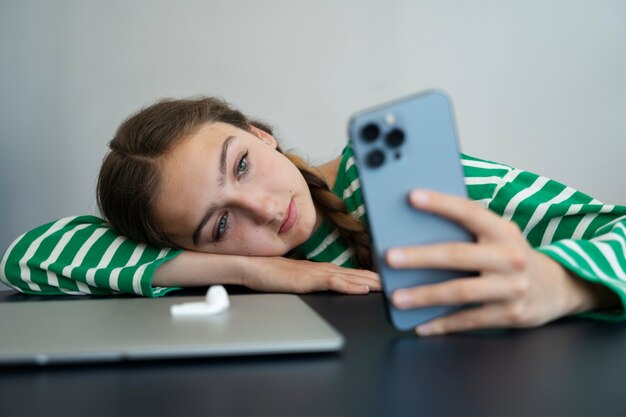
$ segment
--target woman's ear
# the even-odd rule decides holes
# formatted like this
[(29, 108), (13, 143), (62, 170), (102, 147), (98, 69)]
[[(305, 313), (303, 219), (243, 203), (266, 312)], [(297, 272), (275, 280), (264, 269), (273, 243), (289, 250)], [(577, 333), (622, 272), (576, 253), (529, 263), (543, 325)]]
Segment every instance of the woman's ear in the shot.
[(251, 132), (261, 140), (265, 142), (268, 145), (275, 149), (276, 149), (278, 144), (276, 139), (269, 133), (265, 131), (254, 126), (249, 126)]

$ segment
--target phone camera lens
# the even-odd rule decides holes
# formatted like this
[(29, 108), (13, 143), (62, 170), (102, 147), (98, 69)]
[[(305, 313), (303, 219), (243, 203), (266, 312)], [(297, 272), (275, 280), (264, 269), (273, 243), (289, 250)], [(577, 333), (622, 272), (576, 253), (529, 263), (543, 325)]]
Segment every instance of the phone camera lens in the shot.
[(380, 150), (377, 149), (372, 151), (366, 156), (366, 159), (367, 165), (373, 168), (376, 168), (380, 166), (384, 163), (385, 159), (385, 154)]
[(400, 146), (404, 141), (405, 136), (403, 131), (397, 128), (392, 130), (386, 135), (385, 142), (388, 146), (394, 148)]
[(377, 125), (373, 123), (370, 123), (363, 127), (363, 128), (361, 132), (362, 139), (366, 142), (372, 142), (377, 139), (380, 134), (380, 129)]

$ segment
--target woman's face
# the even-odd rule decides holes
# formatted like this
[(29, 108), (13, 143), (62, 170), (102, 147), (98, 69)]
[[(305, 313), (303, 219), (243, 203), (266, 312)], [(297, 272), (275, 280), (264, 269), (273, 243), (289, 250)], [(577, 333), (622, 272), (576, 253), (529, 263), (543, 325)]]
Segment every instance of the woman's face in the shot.
[(308, 239), (318, 223), (315, 209), (309, 189), (299, 170), (282, 154), (276, 150), (277, 143), (273, 136), (261, 130), (254, 128), (249, 132), (224, 123), (206, 123), (193, 135), (182, 140), (165, 156), (161, 168), (161, 187), (156, 199), (155, 213), (159, 225), (173, 242), (183, 248), (203, 252), (229, 254), (269, 256), (283, 255)]

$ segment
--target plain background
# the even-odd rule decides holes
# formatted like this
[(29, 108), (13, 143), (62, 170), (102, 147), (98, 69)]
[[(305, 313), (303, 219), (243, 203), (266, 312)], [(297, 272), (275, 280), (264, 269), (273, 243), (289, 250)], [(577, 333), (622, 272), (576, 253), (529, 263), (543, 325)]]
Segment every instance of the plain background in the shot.
[(94, 190), (99, 166), (117, 126), (126, 116), (161, 97), (183, 97), (202, 94), (222, 96), (246, 113), (274, 124), (284, 148), (297, 150), (316, 164), (336, 156), (345, 145), (347, 119), (355, 111), (431, 87), (446, 90), (453, 99), (462, 151), (540, 173), (582, 190), (605, 202), (626, 204), (626, 0), (519, 0), (432, 1), (372, 0), (261, 1), (69, 0), (0, 0), (0, 253), (15, 237), (35, 226), (72, 214), (97, 213)]

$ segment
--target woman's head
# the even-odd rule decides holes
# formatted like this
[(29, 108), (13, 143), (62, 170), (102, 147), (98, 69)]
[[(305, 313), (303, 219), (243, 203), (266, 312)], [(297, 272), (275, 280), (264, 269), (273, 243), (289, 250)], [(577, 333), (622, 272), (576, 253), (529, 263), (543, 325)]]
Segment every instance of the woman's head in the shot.
[(194, 99), (163, 100), (143, 109), (130, 117), (119, 127), (101, 167), (97, 189), (98, 205), (102, 214), (117, 231), (135, 241), (159, 247), (177, 247), (211, 253), (276, 256), (285, 254), (306, 240), (326, 216), (335, 225), (342, 239), (355, 249), (355, 257), (361, 267), (372, 269), (369, 238), (366, 228), (359, 220), (349, 214), (342, 200), (331, 192), (325, 181), (299, 157), (282, 152), (268, 125), (250, 119), (220, 99), (202, 97)]
[(98, 182), (98, 204), (102, 213), (118, 231), (136, 241), (158, 246), (172, 246), (206, 252), (260, 255), (282, 255), (307, 239), (314, 229), (317, 218), (309, 188), (298, 168), (282, 153), (268, 126), (251, 120), (221, 100), (212, 97), (183, 100), (164, 100), (142, 110), (123, 122), (110, 144), (111, 151), (104, 159)]

